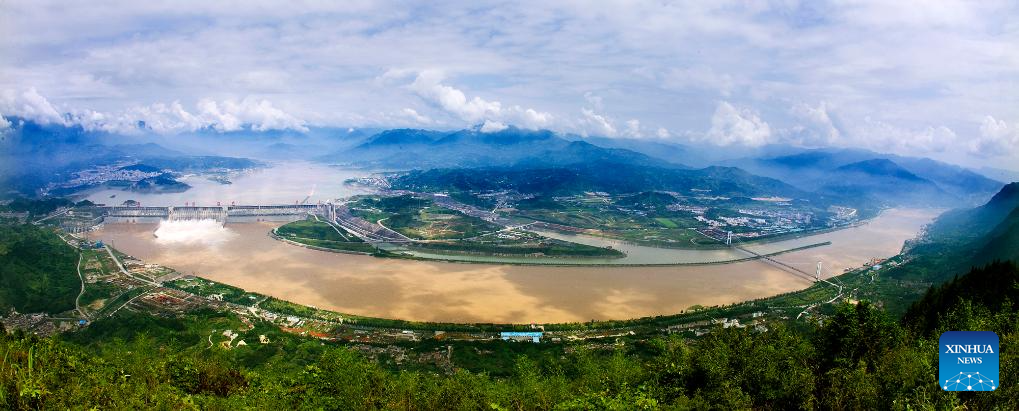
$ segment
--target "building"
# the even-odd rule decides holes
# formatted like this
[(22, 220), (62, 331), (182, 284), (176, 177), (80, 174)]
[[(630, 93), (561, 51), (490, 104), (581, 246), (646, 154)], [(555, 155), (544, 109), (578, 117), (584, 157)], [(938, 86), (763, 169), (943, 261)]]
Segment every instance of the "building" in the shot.
[(500, 338), (505, 341), (527, 342), (528, 341), (535, 343), (539, 343), (542, 336), (543, 336), (543, 332), (500, 332)]

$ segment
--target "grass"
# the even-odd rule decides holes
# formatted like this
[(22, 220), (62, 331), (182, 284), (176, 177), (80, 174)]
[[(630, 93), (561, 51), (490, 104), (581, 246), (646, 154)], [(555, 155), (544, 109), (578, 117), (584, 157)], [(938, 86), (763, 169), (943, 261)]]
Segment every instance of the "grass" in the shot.
[(371, 253), (375, 251), (374, 246), (365, 242), (361, 239), (340, 227), (331, 225), (313, 218), (307, 220), (292, 222), (275, 229), (276, 235), (283, 239), (312, 247), (332, 250), (365, 253)]
[(311, 239), (335, 242), (349, 242), (356, 243), (364, 241), (348, 232), (340, 227), (333, 226), (325, 222), (314, 219), (308, 219), (289, 223), (277, 228), (276, 233), (281, 237), (294, 240), (303, 239)]
[(676, 223), (671, 220), (667, 218), (661, 217), (655, 218), (655, 220), (663, 226), (667, 228), (677, 228), (678, 226)]
[(452, 239), (461, 239), (473, 237), (499, 230), (501, 227), (472, 216), (468, 216), (456, 211), (434, 206), (430, 206), (421, 209), (416, 213), (399, 214), (386, 219), (383, 223), (389, 228), (411, 238), (427, 240)]
[(258, 294), (247, 292), (240, 288), (195, 277), (185, 277), (170, 282), (164, 283), (164, 286), (181, 290), (205, 297), (221, 295), (223, 301), (249, 306), (258, 301), (262, 296)]

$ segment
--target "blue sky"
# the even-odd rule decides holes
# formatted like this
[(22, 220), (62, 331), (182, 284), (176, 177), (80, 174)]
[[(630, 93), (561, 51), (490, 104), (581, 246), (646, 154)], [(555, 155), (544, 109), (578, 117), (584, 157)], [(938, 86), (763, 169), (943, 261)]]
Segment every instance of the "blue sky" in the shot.
[(140, 119), (167, 138), (207, 126), (226, 131), (249, 126), (257, 130), (341, 126), (456, 128), (483, 123), (488, 131), (509, 125), (622, 138), (662, 139), (684, 143), (749, 146), (778, 143), (812, 146), (845, 146), (932, 157), (967, 164), (1019, 168), (1019, 7), (1013, 2), (898, 1), (526, 2), (176, 2), (53, 2), (36, 0), (0, 2), (0, 114), (130, 133)]

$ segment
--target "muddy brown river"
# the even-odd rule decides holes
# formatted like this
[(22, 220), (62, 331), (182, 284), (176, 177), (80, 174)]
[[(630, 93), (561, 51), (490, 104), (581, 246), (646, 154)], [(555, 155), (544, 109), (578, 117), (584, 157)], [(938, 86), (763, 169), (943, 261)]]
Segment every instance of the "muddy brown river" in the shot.
[[(477, 264), (398, 260), (311, 250), (272, 240), (266, 233), (281, 223), (239, 223), (222, 226), (208, 222), (164, 223), (164, 228), (153, 224), (109, 224), (91, 235), (143, 260), (293, 302), (358, 315), (425, 321), (543, 323), (631, 318), (676, 313), (695, 305), (727, 304), (806, 288), (812, 282), (760, 261), (712, 265), (652, 267), (572, 267)], [(808, 243), (831, 241), (831, 245), (782, 254), (775, 259), (812, 273), (817, 262), (823, 261), (826, 276), (836, 275), (876, 257), (888, 257), (898, 253), (904, 241), (914, 236), (938, 214), (937, 210), (893, 209), (858, 227), (788, 241), (789, 248)], [(785, 246), (780, 242), (760, 246), (762, 252)], [(153, 233), (159, 227), (161, 236), (157, 238)]]

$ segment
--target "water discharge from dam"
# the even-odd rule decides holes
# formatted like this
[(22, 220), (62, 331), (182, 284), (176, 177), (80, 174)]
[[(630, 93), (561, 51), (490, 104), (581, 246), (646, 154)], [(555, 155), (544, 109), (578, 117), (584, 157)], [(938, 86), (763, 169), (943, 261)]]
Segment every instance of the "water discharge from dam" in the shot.
[(160, 223), (153, 233), (156, 243), (164, 246), (185, 245), (195, 245), (213, 247), (218, 247), (235, 238), (239, 234), (223, 226), (221, 221), (209, 219), (190, 221), (175, 221), (165, 220)]
[[(726, 304), (802, 289), (812, 282), (760, 261), (713, 265), (654, 267), (570, 267), (467, 264), (389, 259), (317, 251), (286, 244), (268, 237), (268, 231), (282, 223), (229, 223), (222, 227), (229, 235), (190, 221), (181, 227), (150, 224), (109, 224), (91, 236), (102, 239), (122, 251), (142, 259), (253, 291), (308, 305), (359, 315), (416, 320), (465, 322), (561, 322), (600, 319), (621, 319), (678, 312), (694, 305)], [(790, 241), (794, 243), (831, 241), (831, 245), (783, 254), (777, 259), (811, 273), (817, 261), (823, 261), (830, 274), (840, 274), (844, 268), (858, 267), (873, 257), (888, 257), (898, 253), (904, 241), (912, 237), (938, 213), (934, 210), (891, 209), (865, 225)], [(208, 232), (213, 239), (209, 242), (195, 240)], [(168, 236), (165, 241), (152, 235), (157, 230)]]

